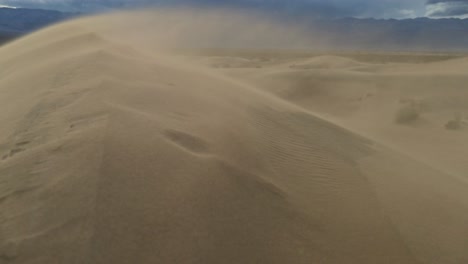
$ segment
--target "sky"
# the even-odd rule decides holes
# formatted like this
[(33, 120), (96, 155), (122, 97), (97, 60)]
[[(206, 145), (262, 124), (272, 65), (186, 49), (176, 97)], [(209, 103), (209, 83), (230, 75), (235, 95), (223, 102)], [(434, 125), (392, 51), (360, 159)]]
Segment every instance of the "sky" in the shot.
[(286, 12), (294, 14), (302, 14), (325, 18), (353, 17), (364, 18), (394, 18), (399, 19), (420, 17), (443, 18), (449, 17), (468, 18), (468, 0), (0, 0), (0, 6), (52, 9), (64, 11), (82, 12), (97, 11), (149, 5), (165, 6), (170, 5), (219, 6), (230, 6), (260, 9), (278, 12)]

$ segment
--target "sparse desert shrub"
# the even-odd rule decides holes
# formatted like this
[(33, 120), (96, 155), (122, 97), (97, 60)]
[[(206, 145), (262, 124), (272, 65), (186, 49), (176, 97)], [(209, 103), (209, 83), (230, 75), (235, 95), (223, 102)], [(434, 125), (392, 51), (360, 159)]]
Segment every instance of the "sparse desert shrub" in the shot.
[(461, 123), (456, 121), (457, 120), (451, 120), (445, 125), (446, 129), (451, 130), (457, 130), (461, 128)]
[(455, 113), (454, 115), (454, 119), (446, 123), (445, 128), (449, 130), (456, 130), (461, 129), (462, 125), (462, 121), (463, 117), (461, 113)]
[(408, 124), (413, 122), (419, 119), (420, 117), (420, 109), (417, 104), (413, 101), (406, 103), (397, 111), (395, 118), (395, 122), (396, 122), (400, 124)]

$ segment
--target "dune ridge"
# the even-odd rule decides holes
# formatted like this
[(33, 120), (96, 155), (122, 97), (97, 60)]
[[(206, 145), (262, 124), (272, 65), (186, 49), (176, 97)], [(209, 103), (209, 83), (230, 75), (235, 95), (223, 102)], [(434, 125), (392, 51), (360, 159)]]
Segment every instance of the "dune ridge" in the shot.
[[(113, 29), (118, 14), (72, 21), (48, 28), (0, 48), (0, 263), (326, 263), (465, 263), (468, 259), (466, 248), (468, 211), (467, 186), (447, 174), (389, 150), (383, 145), (315, 115), (293, 100), (277, 97), (256, 87), (166, 52), (144, 51), (99, 28)], [(142, 15), (128, 13), (125, 17)]]

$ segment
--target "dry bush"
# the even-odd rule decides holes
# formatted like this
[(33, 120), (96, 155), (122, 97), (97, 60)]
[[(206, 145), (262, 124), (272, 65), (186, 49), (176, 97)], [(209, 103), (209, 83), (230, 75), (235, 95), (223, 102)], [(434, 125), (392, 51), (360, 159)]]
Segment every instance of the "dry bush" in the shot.
[(412, 101), (406, 102), (402, 106), (397, 112), (395, 118), (395, 122), (401, 124), (408, 124), (412, 123), (416, 121), (420, 118), (421, 112), (419, 105), (414, 100), (410, 100)]
[(457, 112), (457, 113), (454, 114), (454, 119), (446, 123), (445, 128), (449, 130), (456, 130), (461, 129), (462, 125), (462, 121), (463, 117), (462, 114)]

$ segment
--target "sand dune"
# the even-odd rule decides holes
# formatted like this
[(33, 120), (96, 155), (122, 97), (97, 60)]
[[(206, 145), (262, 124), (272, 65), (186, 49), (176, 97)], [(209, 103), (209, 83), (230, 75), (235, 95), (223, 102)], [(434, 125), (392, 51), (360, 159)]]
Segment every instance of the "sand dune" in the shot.
[[(326, 59), (328, 64), (339, 63), (350, 60), (346, 57), (326, 56), (317, 56), (310, 59), (294, 58), (287, 60), (276, 60), (273, 55), (269, 60), (277, 63), (269, 63), (258, 69), (227, 69), (224, 73), (253, 84), (259, 89), (269, 92), (281, 98), (298, 105), (358, 133), (424, 161), (441, 170), (465, 178), (468, 167), (464, 159), (468, 152), (468, 135), (465, 130), (468, 126), (468, 92), (466, 88), (467, 77), (464, 70), (468, 64), (466, 57), (423, 63), (393, 63), (389, 55), (386, 63), (371, 63), (367, 61), (356, 61), (363, 66), (357, 67), (351, 64), (347, 67), (317, 68), (292, 68), (287, 65), (297, 65), (306, 61), (314, 61)], [(418, 117), (403, 124), (396, 122), (400, 111), (412, 107), (417, 112)], [(455, 131), (446, 129), (446, 124), (460, 118), (458, 127)], [(423, 62), (425, 55), (411, 55)]]
[(355, 68), (363, 64), (351, 59), (342, 57), (335, 56), (331, 56), (319, 56), (308, 59), (301, 61), (296, 62), (288, 66), (293, 69), (301, 69), (305, 70), (310, 69), (318, 69), (322, 68), (326, 69)]
[[(331, 60), (331, 73), (319, 74), (309, 67), (298, 69), (287, 67), (284, 61), (276, 65), (269, 61), (262, 68), (238, 69), (246, 60), (234, 70), (201, 68), (200, 60), (186, 61), (172, 53), (150, 52), (131, 45), (129, 38), (121, 41), (108, 31), (115, 26), (116, 15), (78, 20), (52, 27), (0, 48), (0, 242), (0, 263), (357, 263), (397, 263), (460, 264), (468, 262), (467, 240), (468, 232), (468, 184), (458, 174), (465, 168), (461, 166), (452, 172), (441, 169), (445, 163), (425, 165), (425, 157), (413, 156), (411, 151), (399, 151), (374, 129), (359, 121), (369, 109), (378, 109), (403, 93), (403, 89), (386, 86), (389, 77), (396, 83), (397, 77), (344, 69), (351, 60), (325, 56), (319, 60)], [(460, 86), (450, 83), (453, 94), (443, 92), (435, 85), (428, 88), (427, 103), (444, 93), (446, 100), (438, 109), (450, 108), (452, 96), (465, 94)], [(345, 119), (334, 107), (348, 108), (347, 99), (366, 95), (376, 101), (352, 106), (354, 119)], [(401, 83), (423, 81), (411, 75), (402, 77)], [(454, 159), (463, 159), (463, 146), (458, 147), (459, 152), (449, 153)], [(433, 132), (417, 127), (415, 131), (435, 134), (449, 131)], [(427, 81), (409, 94), (422, 92)], [(450, 150), (453, 145), (435, 145)], [(277, 93), (281, 85), (288, 92)], [(387, 127), (401, 127), (389, 121)], [(464, 139), (463, 130), (454, 132)], [(325, 99), (332, 103), (314, 104)]]

